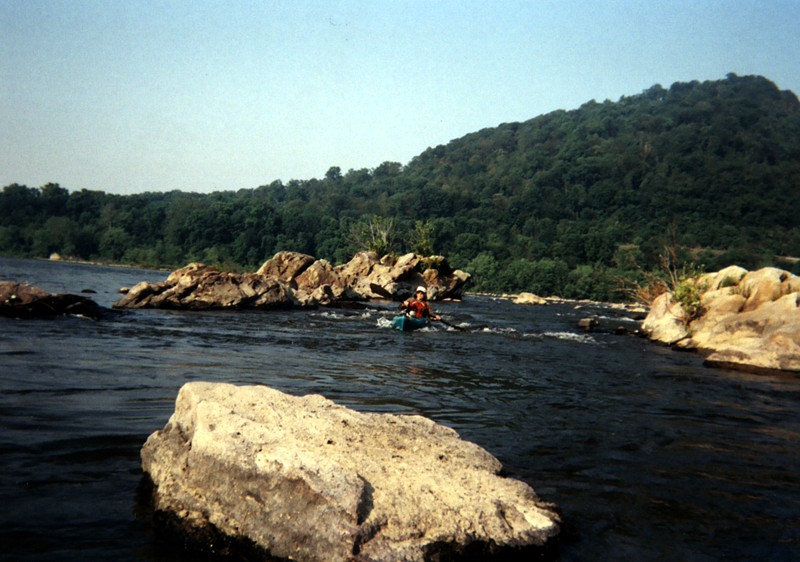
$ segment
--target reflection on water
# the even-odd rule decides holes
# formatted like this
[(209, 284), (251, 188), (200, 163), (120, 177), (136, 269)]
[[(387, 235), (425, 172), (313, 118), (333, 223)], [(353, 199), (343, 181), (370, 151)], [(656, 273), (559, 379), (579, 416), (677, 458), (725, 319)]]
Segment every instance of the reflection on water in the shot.
[[(156, 540), (147, 525), (133, 516), (135, 491), (140, 477), (138, 451), (149, 433), (165, 425), (179, 387), (189, 380), (205, 380), (268, 385), (295, 394), (318, 393), (358, 410), (422, 414), (454, 428), (465, 438), (480, 444), (502, 460), (508, 473), (529, 482), (544, 499), (559, 504), (573, 532), (561, 550), (561, 560), (800, 560), (800, 456), (798, 452), (800, 385), (795, 375), (764, 376), (702, 367), (700, 359), (636, 339), (599, 332), (584, 334), (575, 328), (578, 319), (596, 311), (565, 306), (527, 307), (476, 297), (461, 304), (443, 303), (436, 308), (463, 331), (436, 324), (422, 332), (400, 333), (387, 328), (394, 307), (363, 311), (221, 312), (128, 311), (97, 322), (76, 318), (26, 322), (0, 319), (4, 336), (0, 341), (0, 455), (4, 477), (0, 489), (9, 506), (0, 513), (0, 551), (10, 560), (162, 560), (193, 559)], [(99, 303), (108, 306), (118, 298), (117, 289), (144, 280), (163, 280), (167, 273), (0, 259), (0, 278), (30, 281), (48, 290), (75, 293), (91, 287)]]

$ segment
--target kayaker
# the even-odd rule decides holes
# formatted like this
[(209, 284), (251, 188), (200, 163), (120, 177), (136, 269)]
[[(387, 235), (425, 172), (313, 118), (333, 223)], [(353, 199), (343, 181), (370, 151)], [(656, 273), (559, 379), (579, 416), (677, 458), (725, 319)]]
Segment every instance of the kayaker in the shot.
[(407, 299), (400, 305), (400, 310), (405, 310), (407, 316), (419, 318), (429, 318), (434, 321), (442, 320), (440, 316), (434, 314), (427, 300), (427, 289), (423, 286), (418, 286), (414, 296)]

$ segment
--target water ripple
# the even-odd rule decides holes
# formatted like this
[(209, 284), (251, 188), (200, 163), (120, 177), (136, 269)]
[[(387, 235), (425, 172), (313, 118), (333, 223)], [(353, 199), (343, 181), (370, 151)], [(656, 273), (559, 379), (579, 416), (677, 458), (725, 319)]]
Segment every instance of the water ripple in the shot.
[[(578, 331), (577, 320), (588, 312), (566, 305), (519, 307), (502, 300), (473, 298), (461, 303), (437, 303), (437, 311), (463, 331), (434, 325), (424, 333), (401, 333), (388, 328), (392, 310), (193, 313), (170, 311), (132, 311), (101, 323), (62, 319), (52, 322), (0, 321), (0, 456), (3, 472), (0, 493), (14, 509), (0, 513), (0, 536), (7, 559), (42, 560), (112, 559), (122, 561), (179, 559), (185, 555), (159, 544), (131, 514), (140, 474), (139, 449), (149, 434), (167, 423), (180, 385), (192, 380), (268, 385), (296, 395), (318, 393), (360, 411), (422, 414), (449, 426), (500, 458), (508, 474), (530, 482), (544, 499), (559, 504), (578, 538), (563, 545), (559, 560), (800, 560), (800, 418), (800, 383), (794, 375), (765, 376), (703, 367), (699, 356), (677, 353), (636, 338)], [(96, 286), (110, 301), (115, 286), (136, 284), (128, 273), (2, 260), (5, 274), (24, 267), (27, 279), (47, 287)]]

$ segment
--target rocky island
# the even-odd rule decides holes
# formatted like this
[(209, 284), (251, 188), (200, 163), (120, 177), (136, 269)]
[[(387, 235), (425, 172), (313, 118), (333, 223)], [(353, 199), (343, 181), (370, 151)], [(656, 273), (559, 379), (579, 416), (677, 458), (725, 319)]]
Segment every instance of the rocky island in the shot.
[(653, 302), (649, 313), (642, 326), (643, 331), (653, 340), (686, 350), (695, 350), (704, 354), (706, 364), (753, 370), (776, 370), (800, 372), (800, 277), (778, 268), (764, 268), (752, 272), (735, 265), (714, 273), (710, 273), (691, 280), (700, 295), (698, 315), (691, 317), (671, 292), (664, 293)]
[(346, 301), (360, 301), (372, 299), (400, 300), (410, 295), (416, 285), (426, 285), (431, 300), (460, 299), (470, 276), (467, 272), (451, 268), (443, 256), (424, 257), (412, 253), (396, 258), (389, 256), (380, 257), (373, 252), (359, 252), (345, 265), (333, 266), (327, 261), (296, 252), (280, 252), (266, 262), (254, 273), (229, 273), (203, 264), (193, 263), (170, 274), (164, 283), (152, 283), (142, 282), (130, 289), (125, 296), (114, 304), (114, 308), (163, 308), (196, 310), (213, 309), (269, 309), (324, 306)]

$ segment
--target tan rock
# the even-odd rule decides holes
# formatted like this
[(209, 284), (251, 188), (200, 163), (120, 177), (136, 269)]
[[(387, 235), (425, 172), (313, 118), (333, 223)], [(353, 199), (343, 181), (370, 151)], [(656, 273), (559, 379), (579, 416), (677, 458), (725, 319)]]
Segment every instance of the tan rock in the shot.
[[(668, 292), (655, 300), (642, 328), (654, 340), (675, 344), (680, 348), (697, 350), (705, 354), (709, 364), (734, 366), (742, 368), (800, 371), (800, 277), (776, 268), (765, 268), (751, 273), (739, 268), (727, 268), (719, 272), (703, 276), (702, 280), (710, 289), (702, 295), (703, 315), (686, 326), (680, 321), (681, 315)], [(682, 330), (688, 337), (679, 337)]]
[(671, 293), (663, 293), (652, 302), (649, 312), (642, 325), (642, 331), (647, 334), (650, 339), (670, 345), (687, 337), (688, 333), (683, 321), (684, 313), (681, 305), (673, 301)]
[(777, 268), (765, 268), (747, 273), (741, 280), (739, 284), (740, 290), (747, 300), (743, 308), (744, 311), (753, 310), (765, 303), (776, 300), (784, 295), (800, 291), (800, 278), (785, 271)]
[(305, 254), (294, 252), (283, 251), (278, 253), (272, 258), (268, 260), (258, 269), (256, 273), (263, 276), (272, 277), (280, 281), (287, 282), (291, 282), (315, 262), (315, 258)]
[(513, 302), (514, 304), (535, 305), (547, 305), (547, 300), (539, 296), (532, 293), (526, 292), (521, 292), (514, 298)]
[(708, 353), (707, 361), (711, 363), (765, 369), (800, 371), (800, 293), (792, 293), (763, 304), (756, 309), (735, 313), (718, 311), (716, 306), (712, 307), (700, 323), (692, 326), (694, 335), (681, 345), (689, 349), (695, 349)]
[(215, 268), (193, 263), (170, 274), (164, 283), (139, 283), (112, 306), (116, 308), (159, 308), (201, 310), (209, 309), (242, 308), (271, 309), (295, 306), (288, 285), (275, 279), (255, 274), (237, 274), (220, 272)]
[(167, 277), (166, 282), (168, 285), (195, 286), (199, 278), (206, 274), (213, 273), (217, 273), (219, 269), (197, 262), (193, 262), (184, 267), (174, 271)]
[[(410, 296), (416, 287), (422, 285), (427, 287), (429, 300), (454, 299), (461, 298), (466, 285), (471, 276), (467, 273), (459, 270), (453, 270), (443, 256), (431, 256), (426, 258), (410, 253), (393, 260), (386, 256), (380, 258), (373, 252), (360, 252), (348, 263), (336, 268), (341, 288), (357, 298), (368, 299), (400, 299)], [(422, 262), (431, 266), (420, 272)]]
[(166, 283), (151, 283), (142, 281), (123, 293), (124, 296), (113, 305), (116, 308), (149, 308), (154, 298), (169, 287)]
[(427, 285), (430, 300), (460, 297), (470, 276), (465, 272), (451, 270), (442, 257), (426, 258), (434, 261), (438, 267), (421, 274), (418, 269), (421, 258), (413, 253), (394, 259), (386, 255), (381, 259), (373, 252), (360, 252), (346, 265), (335, 267), (325, 260), (316, 260), (308, 255), (291, 252), (281, 252), (263, 264), (256, 274), (223, 272), (201, 263), (192, 263), (171, 273), (165, 282), (139, 284), (113, 305), (117, 308), (180, 308), (197, 309), (220, 308), (278, 308), (290, 306), (310, 307), (329, 304), (341, 300), (358, 300), (375, 299), (398, 300), (409, 296), (417, 285)]
[(418, 255), (414, 253), (408, 253), (398, 258), (394, 265), (394, 267), (407, 273), (414, 270), (419, 263), (420, 259)]
[(424, 259), (428, 267), (423, 271), (422, 276), (423, 282), (428, 288), (429, 298), (440, 300), (447, 299), (461, 299), (467, 284), (472, 276), (468, 273), (451, 267), (444, 256), (432, 256)]
[(703, 322), (714, 317), (722, 317), (741, 312), (746, 301), (745, 297), (729, 289), (719, 289), (719, 290), (706, 292), (701, 299), (701, 304), (706, 310), (711, 312), (711, 314), (707, 314), (700, 318), (694, 329), (699, 329)]
[(316, 261), (305, 269), (302, 273), (295, 278), (295, 282), (298, 289), (305, 291), (313, 291), (319, 287), (326, 285), (332, 286), (339, 284), (339, 276), (335, 269), (327, 260), (321, 259)]
[(706, 274), (700, 277), (699, 284), (707, 286), (709, 290), (717, 290), (727, 286), (738, 285), (741, 280), (749, 271), (739, 266), (729, 266), (718, 272)]
[(354, 285), (358, 279), (362, 279), (370, 275), (374, 266), (379, 263), (379, 256), (374, 252), (368, 252), (364, 251), (358, 253), (347, 263), (336, 268), (336, 271), (343, 285)]
[(456, 432), (423, 417), (361, 413), (340, 406), (320, 396), (293, 397), (266, 387), (236, 387), (232, 385), (198, 382), (186, 384), (179, 393), (174, 413), (164, 428), (151, 435), (142, 449), (142, 467), (155, 484), (155, 508), (180, 518), (190, 530), (212, 526), (230, 537), (249, 540), (272, 556), (301, 561), (335, 562), (344, 561), (421, 562), (425, 560), (454, 559), (468, 548), (472, 556), (484, 560), (546, 545), (559, 531), (559, 519), (552, 506), (541, 501), (527, 483), (498, 476), (502, 465), (483, 448), (460, 439)]

